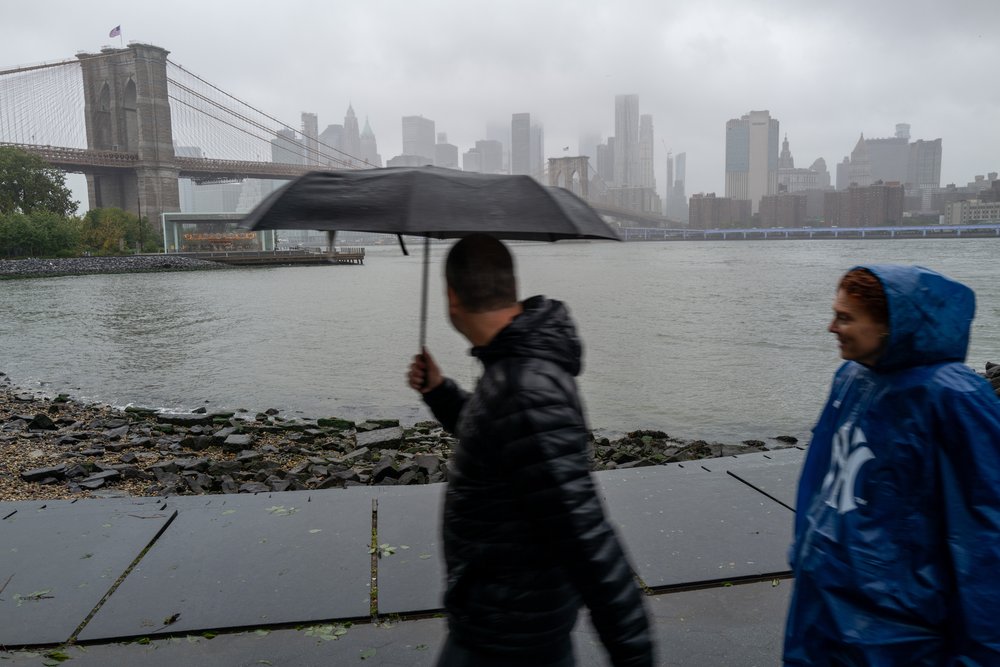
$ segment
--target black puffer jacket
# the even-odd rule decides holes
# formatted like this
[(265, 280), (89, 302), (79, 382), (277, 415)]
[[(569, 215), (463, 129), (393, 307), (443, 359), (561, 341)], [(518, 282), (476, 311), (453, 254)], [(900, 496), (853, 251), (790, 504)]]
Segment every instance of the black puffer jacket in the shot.
[(652, 665), (652, 647), (643, 599), (614, 531), (607, 522), (589, 470), (588, 433), (574, 378), (581, 370), (581, 344), (563, 303), (536, 296), (524, 302), (524, 310), (486, 346), (471, 350), (484, 364), (484, 373), (471, 395), (449, 380), (425, 395), (425, 400), (443, 426), (459, 438), (447, 489), (443, 532), (448, 578), (445, 602), (452, 639), (467, 647), (509, 656), (513, 664), (559, 657), (569, 651), (569, 638), (581, 602), (590, 607), (592, 619), (615, 665)]

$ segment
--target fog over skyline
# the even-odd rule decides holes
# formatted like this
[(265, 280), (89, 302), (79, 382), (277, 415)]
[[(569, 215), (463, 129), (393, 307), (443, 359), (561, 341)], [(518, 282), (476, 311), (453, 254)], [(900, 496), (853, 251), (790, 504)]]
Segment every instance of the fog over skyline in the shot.
[(836, 164), (850, 153), (862, 132), (868, 138), (893, 136), (896, 123), (909, 123), (912, 139), (943, 139), (941, 183), (963, 185), (976, 175), (1000, 170), (1000, 92), (991, 73), (1000, 60), (1000, 3), (995, 0), (890, 0), (880, 3), (837, 3), (824, 6), (780, 0), (768, 3), (710, 0), (684, 4), (629, 0), (619, 3), (511, 0), (491, 3), (450, 0), (331, 3), (194, 2), (179, 0), (167, 5), (112, 1), (99, 3), (42, 0), (31, 3), (5, 3), (0, 10), (0, 68), (71, 58), (76, 53), (120, 44), (107, 33), (120, 24), (125, 39), (168, 48), (172, 61), (298, 130), (302, 111), (317, 113), (320, 128), (341, 123), (350, 103), (362, 124), (369, 118), (383, 162), (402, 152), (401, 116), (423, 115), (463, 153), (487, 135), (487, 124), (509, 125), (512, 113), (527, 112), (545, 128), (545, 158), (578, 154), (580, 134), (614, 135), (614, 95), (638, 93), (641, 113), (654, 116), (657, 192), (664, 194), (666, 150), (687, 153), (687, 193), (724, 192), (725, 122), (755, 109), (766, 109), (780, 121), (781, 138), (787, 134), (797, 167), (806, 167), (822, 156), (835, 181)]

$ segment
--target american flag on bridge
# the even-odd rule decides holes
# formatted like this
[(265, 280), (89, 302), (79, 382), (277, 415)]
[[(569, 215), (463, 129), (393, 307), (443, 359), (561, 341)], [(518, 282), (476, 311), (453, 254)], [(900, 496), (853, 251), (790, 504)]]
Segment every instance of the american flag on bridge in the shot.
[(112, 37), (117, 37), (121, 35), (121, 27), (122, 26), (118, 25), (109, 32), (109, 37), (114, 38)]

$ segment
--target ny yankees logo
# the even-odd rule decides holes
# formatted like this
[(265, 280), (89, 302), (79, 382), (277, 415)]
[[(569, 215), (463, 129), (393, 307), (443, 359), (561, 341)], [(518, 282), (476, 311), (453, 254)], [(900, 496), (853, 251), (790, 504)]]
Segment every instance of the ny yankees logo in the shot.
[(857, 509), (858, 502), (865, 504), (865, 500), (856, 497), (854, 489), (857, 475), (864, 464), (875, 457), (867, 443), (866, 436), (860, 428), (853, 428), (853, 423), (849, 422), (842, 426), (834, 436), (832, 445), (830, 469), (823, 481), (822, 492), (826, 497), (825, 504), (837, 509), (839, 515)]

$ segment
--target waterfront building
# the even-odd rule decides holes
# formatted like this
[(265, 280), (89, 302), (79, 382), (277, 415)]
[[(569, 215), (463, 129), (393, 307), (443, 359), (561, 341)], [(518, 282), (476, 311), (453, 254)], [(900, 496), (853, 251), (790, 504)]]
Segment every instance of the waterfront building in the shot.
[(689, 227), (695, 229), (745, 228), (749, 226), (751, 218), (751, 202), (747, 199), (735, 199), (727, 197), (716, 197), (715, 192), (706, 194), (695, 194), (690, 198), (689, 209)]
[(639, 163), (639, 100), (637, 94), (624, 94), (615, 96), (615, 143), (613, 184), (619, 187), (628, 187), (641, 186)]
[(402, 131), (403, 155), (418, 156), (423, 158), (423, 164), (433, 164), (435, 152), (435, 121), (419, 116), (403, 116), (402, 121)]
[(752, 213), (758, 212), (761, 196), (777, 193), (779, 121), (770, 117), (769, 110), (752, 111), (738, 119), (728, 120), (726, 126), (726, 151), (725, 192), (727, 198), (750, 200)]
[(850, 227), (892, 226), (901, 224), (904, 210), (904, 189), (901, 183), (880, 183), (867, 186), (851, 185), (845, 190), (835, 190), (827, 191), (824, 196), (824, 223), (829, 226)]
[(951, 225), (969, 224), (979, 222), (1000, 222), (1000, 201), (985, 201), (975, 199), (948, 203), (945, 207), (943, 219), (943, 223)]
[(794, 193), (782, 192), (775, 195), (766, 195), (761, 198), (759, 210), (760, 227), (801, 227), (805, 224), (807, 212), (807, 196), (803, 193)]

